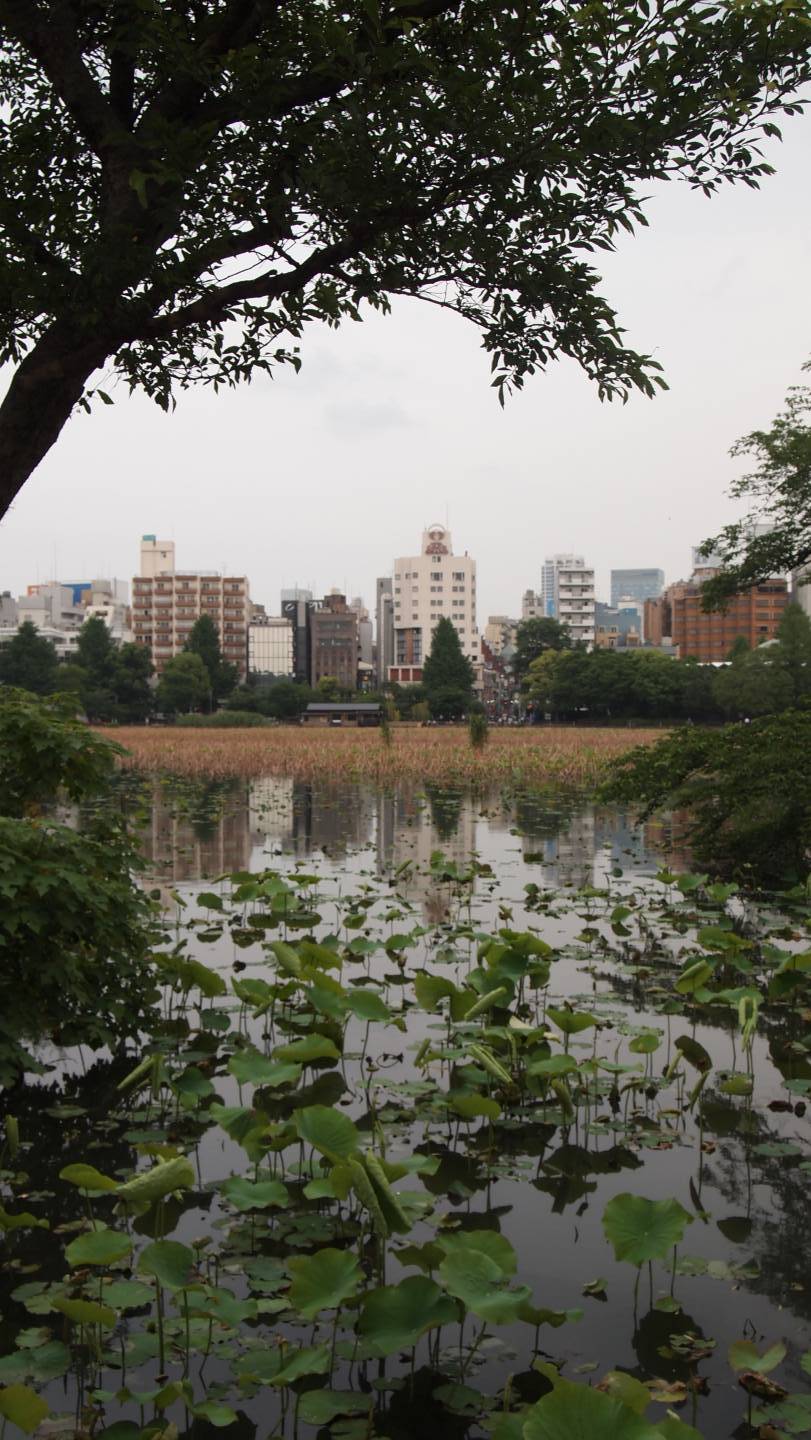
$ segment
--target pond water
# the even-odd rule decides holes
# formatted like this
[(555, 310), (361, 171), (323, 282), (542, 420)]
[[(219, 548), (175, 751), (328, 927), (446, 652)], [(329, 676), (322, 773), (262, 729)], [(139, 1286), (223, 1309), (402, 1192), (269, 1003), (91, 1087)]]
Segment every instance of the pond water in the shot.
[[(8, 1233), (0, 1278), (0, 1384), (25, 1384), (41, 1393), (66, 1430), (132, 1440), (147, 1428), (251, 1435), (524, 1437), (570, 1435), (642, 1436), (627, 1417), (643, 1406), (627, 1379), (606, 1382), (628, 1403), (609, 1428), (530, 1409), (549, 1389), (548, 1360), (585, 1388), (621, 1371), (651, 1391), (645, 1435), (692, 1436), (664, 1425), (669, 1412), (708, 1439), (811, 1431), (806, 1352), (810, 1349), (808, 1014), (804, 982), (810, 910), (805, 897), (755, 901), (693, 874), (667, 823), (636, 827), (627, 815), (571, 795), (469, 794), (412, 786), (389, 792), (276, 778), (232, 783), (128, 782), (126, 807), (138, 827), (149, 883), (164, 907), (163, 996), (144, 1077), (121, 1093), (116, 1087), (138, 1059), (43, 1050), (49, 1070), (0, 1099), (19, 1124), (23, 1150), (4, 1161), (15, 1204), (52, 1225)], [(194, 1172), (159, 1204), (141, 1208), (59, 1178), (68, 1164), (87, 1163), (116, 1182), (187, 1154)], [(86, 1232), (88, 1215), (131, 1244), (97, 1264), (68, 1247)], [(350, 1165), (366, 1152), (412, 1168), (370, 1197)], [(175, 1244), (181, 1279), (161, 1273), (161, 1236)], [(81, 1326), (69, 1303), (78, 1297), (108, 1309)], [(739, 1381), (778, 1343), (768, 1379)], [(349, 1129), (324, 1140), (327, 1110)], [(678, 1205), (635, 1209), (625, 1195)]]

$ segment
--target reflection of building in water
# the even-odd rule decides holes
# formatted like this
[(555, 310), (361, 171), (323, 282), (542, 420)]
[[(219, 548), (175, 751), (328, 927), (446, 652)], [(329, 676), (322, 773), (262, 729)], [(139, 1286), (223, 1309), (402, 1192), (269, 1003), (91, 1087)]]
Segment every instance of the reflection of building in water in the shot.
[(378, 797), (377, 845), (379, 870), (392, 872), (407, 861), (412, 861), (413, 873), (403, 884), (403, 890), (411, 900), (422, 905), (425, 919), (430, 925), (444, 921), (448, 899), (447, 887), (430, 876), (431, 855), (437, 850), (462, 869), (469, 864), (476, 848), (478, 804), (468, 796), (425, 787), (424, 791), (405, 786), (395, 793), (381, 793)]
[(266, 777), (249, 783), (249, 821), (252, 843), (264, 852), (292, 854), (301, 857), (319, 849), (330, 855), (341, 854), (370, 842), (375, 832), (375, 793), (368, 787), (314, 785), (310, 782), (289, 777)]
[(245, 782), (237, 782), (226, 790), (221, 787), (202, 788), (189, 809), (182, 809), (178, 796), (166, 791), (159, 782), (153, 786), (149, 821), (138, 833), (140, 847), (151, 869), (161, 878), (177, 883), (209, 877), (247, 868), (250, 861), (250, 839), (247, 818), (247, 786)]
[(267, 776), (249, 781), (248, 790), (248, 801), (250, 836), (252, 845), (262, 847), (270, 851), (288, 849), (293, 833), (294, 795), (295, 782), (291, 776)]

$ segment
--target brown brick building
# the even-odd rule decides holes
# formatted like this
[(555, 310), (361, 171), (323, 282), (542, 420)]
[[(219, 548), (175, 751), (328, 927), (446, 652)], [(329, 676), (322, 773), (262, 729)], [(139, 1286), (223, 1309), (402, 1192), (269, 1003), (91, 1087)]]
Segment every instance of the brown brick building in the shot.
[(777, 578), (770, 579), (732, 597), (725, 611), (703, 612), (700, 582), (679, 582), (669, 587), (660, 601), (646, 602), (645, 624), (647, 637), (654, 642), (669, 634), (682, 659), (691, 657), (705, 663), (725, 661), (737, 638), (743, 637), (752, 648), (775, 636), (788, 600), (787, 581)]
[(319, 607), (310, 612), (310, 684), (315, 687), (322, 678), (333, 677), (341, 687), (353, 690), (357, 687), (359, 651), (358, 614), (348, 607), (345, 596), (334, 592), (324, 598)]

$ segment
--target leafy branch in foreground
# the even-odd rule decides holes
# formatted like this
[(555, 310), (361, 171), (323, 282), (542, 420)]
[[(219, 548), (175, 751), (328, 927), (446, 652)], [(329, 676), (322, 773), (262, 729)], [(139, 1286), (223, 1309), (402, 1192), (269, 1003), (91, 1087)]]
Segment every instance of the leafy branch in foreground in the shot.
[(721, 873), (730, 871), (777, 884), (805, 878), (811, 864), (811, 711), (791, 710), (774, 717), (708, 730), (690, 726), (679, 728), (653, 746), (635, 748), (615, 765), (614, 773), (600, 788), (601, 799), (641, 805), (644, 818), (661, 808), (690, 810), (686, 823), (697, 859)]
[(359, 318), (363, 304), (386, 310), (392, 296), (415, 296), (468, 318), (479, 327), (500, 396), (561, 354), (575, 358), (608, 399), (661, 385), (655, 361), (628, 349), (589, 257), (645, 221), (639, 187), (676, 175), (710, 195), (724, 180), (756, 185), (767, 172), (757, 141), (779, 132), (772, 117), (797, 112), (795, 96), (811, 72), (805, 8), (776, 2), (699, 7), (690, 0), (617, 0), (578, 8), (555, 1), (495, 8), (485, 0), (267, 4), (260, 0), (166, 0), (159, 4), (67, 4), (62, 0), (0, 0), (3, 195), (0, 199), (0, 359), (17, 367), (0, 411), (0, 499), (4, 510), (56, 439), (75, 405), (90, 407), (90, 377), (112, 358), (119, 374), (168, 409), (175, 390), (199, 381), (220, 387), (299, 359), (297, 343), (307, 322)]
[(733, 457), (752, 456), (757, 467), (734, 482), (730, 493), (736, 498), (747, 498), (754, 506), (747, 518), (727, 526), (719, 534), (703, 542), (704, 554), (717, 553), (723, 561), (723, 569), (703, 585), (704, 610), (720, 609), (731, 596), (774, 575), (804, 569), (811, 561), (811, 426), (806, 419), (811, 408), (811, 388), (799, 386), (790, 388), (784, 408), (767, 431), (757, 430), (739, 439), (730, 452)]

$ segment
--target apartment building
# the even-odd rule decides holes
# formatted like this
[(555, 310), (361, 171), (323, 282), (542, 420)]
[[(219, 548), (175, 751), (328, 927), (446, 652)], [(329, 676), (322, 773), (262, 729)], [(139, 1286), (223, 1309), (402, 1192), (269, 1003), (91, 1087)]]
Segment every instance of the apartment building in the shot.
[(542, 613), (557, 619), (560, 623), (567, 626), (574, 644), (581, 643), (591, 647), (595, 638), (595, 581), (593, 568), (587, 567), (582, 556), (567, 554), (556, 554), (545, 561), (542, 574)]
[(150, 647), (156, 670), (160, 675), (167, 661), (183, 651), (194, 623), (203, 615), (209, 615), (217, 629), (223, 658), (236, 666), (241, 679), (246, 676), (248, 629), (251, 606), (247, 577), (206, 572), (179, 571), (174, 568), (175, 552), (174, 542), (157, 541), (154, 535), (143, 536), (141, 551), (141, 573), (133, 578), (132, 625), (134, 642)]
[(435, 523), (423, 532), (420, 555), (398, 557), (394, 562), (393, 591), (394, 628), (394, 657), (388, 671), (388, 679), (402, 683), (416, 683), (422, 680), (422, 664), (430, 653), (433, 633), (440, 617), (450, 618), (457, 632), (462, 650), (480, 674), (481, 656), (476, 617), (476, 563), (469, 555), (454, 555), (450, 530)]

